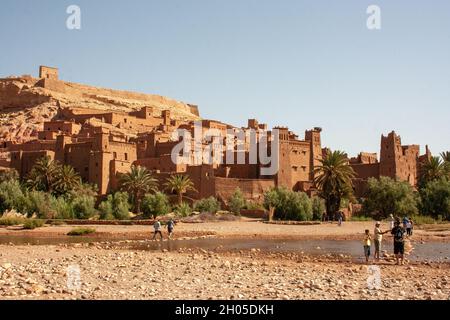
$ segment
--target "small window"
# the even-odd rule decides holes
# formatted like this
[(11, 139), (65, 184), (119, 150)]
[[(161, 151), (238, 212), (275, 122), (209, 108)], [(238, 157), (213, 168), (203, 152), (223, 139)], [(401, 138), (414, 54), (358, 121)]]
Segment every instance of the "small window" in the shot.
[(114, 152), (113, 155), (114, 159), (118, 158), (117, 157), (117, 152)]
[(125, 161), (128, 161), (128, 154), (126, 153), (124, 154), (125, 158)]

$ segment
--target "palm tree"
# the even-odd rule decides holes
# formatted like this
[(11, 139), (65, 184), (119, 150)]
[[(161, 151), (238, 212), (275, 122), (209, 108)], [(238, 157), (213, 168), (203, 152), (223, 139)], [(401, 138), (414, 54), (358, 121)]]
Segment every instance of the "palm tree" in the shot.
[(420, 172), (420, 179), (419, 177), (421, 187), (425, 186), (427, 183), (438, 179), (444, 176), (445, 174), (445, 166), (442, 160), (438, 157), (430, 157), (426, 162), (421, 165)]
[(140, 213), (140, 207), (141, 201), (144, 195), (149, 192), (153, 191), (157, 191), (157, 181), (146, 168), (139, 166), (135, 166), (133, 165), (128, 173), (119, 175), (119, 181), (120, 189), (129, 193), (132, 197), (132, 199), (136, 213)]
[(314, 167), (314, 182), (316, 186), (320, 191), (320, 196), (325, 200), (327, 215), (332, 218), (336, 212), (340, 209), (342, 199), (347, 198), (353, 198), (352, 179), (356, 175), (352, 168), (348, 163), (347, 157), (345, 153), (341, 151), (328, 151), (326, 156), (320, 161), (321, 165)]
[(55, 190), (60, 194), (64, 195), (78, 188), (81, 184), (81, 179), (77, 172), (75, 171), (73, 167), (68, 165), (59, 166), (54, 184)]
[(440, 154), (444, 162), (444, 168), (446, 172), (446, 175), (449, 179), (450, 177), (450, 151), (445, 151), (447, 152), (443, 152)]
[(193, 183), (189, 177), (185, 175), (171, 175), (167, 180), (165, 184), (166, 189), (170, 191), (171, 192), (175, 192), (178, 196), (178, 204), (181, 205), (182, 203), (182, 198), (183, 194), (189, 191), (196, 191)]
[(445, 151), (447, 152), (442, 152), (440, 155), (443, 161), (447, 163), (450, 163), (450, 151)]
[(55, 185), (55, 181), (57, 180), (57, 174), (59, 170), (60, 165), (56, 162), (51, 159), (50, 156), (44, 156), (36, 161), (31, 170), (27, 178), (27, 185), (31, 188), (37, 190), (53, 193)]

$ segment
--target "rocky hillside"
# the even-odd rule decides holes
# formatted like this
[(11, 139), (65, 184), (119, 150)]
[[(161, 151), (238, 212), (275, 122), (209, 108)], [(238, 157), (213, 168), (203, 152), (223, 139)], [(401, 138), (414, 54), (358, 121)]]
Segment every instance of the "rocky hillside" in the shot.
[(38, 130), (42, 130), (43, 122), (50, 120), (57, 114), (59, 108), (68, 107), (104, 111), (128, 112), (138, 110), (144, 106), (152, 106), (156, 112), (169, 109), (173, 119), (182, 120), (192, 120), (199, 119), (197, 107), (168, 98), (156, 95), (136, 93), (132, 92), (100, 88), (74, 83), (53, 80), (44, 84), (43, 80), (27, 76), (0, 79), (0, 142), (10, 140), (21, 142), (29, 140), (35, 136)]

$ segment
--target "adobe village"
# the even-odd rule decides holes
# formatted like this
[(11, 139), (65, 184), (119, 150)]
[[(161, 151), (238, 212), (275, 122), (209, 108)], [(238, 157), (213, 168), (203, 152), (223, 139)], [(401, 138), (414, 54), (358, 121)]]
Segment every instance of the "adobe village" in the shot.
[[(38, 78), (27, 76), (0, 78), (0, 216), (0, 299), (377, 299), (449, 299), (450, 220), (450, 152), (442, 149), (432, 154), (428, 146), (402, 145), (400, 136), (394, 131), (381, 134), (380, 149), (351, 156), (323, 145), (320, 136), (327, 133), (325, 128), (308, 128), (301, 137), (284, 126), (271, 128), (255, 119), (248, 119), (241, 128), (215, 120), (203, 119), (198, 106), (155, 95), (99, 88), (60, 80), (58, 68), (40, 66)], [(202, 138), (173, 153), (183, 140), (177, 133), (182, 131), (196, 137), (199, 130)], [(218, 161), (173, 161), (182, 157), (191, 160), (198, 156), (196, 147)], [(396, 228), (402, 229), (401, 249), (393, 247), (397, 237)], [(216, 141), (212, 132), (226, 139)], [(266, 170), (276, 164), (277, 171)]]

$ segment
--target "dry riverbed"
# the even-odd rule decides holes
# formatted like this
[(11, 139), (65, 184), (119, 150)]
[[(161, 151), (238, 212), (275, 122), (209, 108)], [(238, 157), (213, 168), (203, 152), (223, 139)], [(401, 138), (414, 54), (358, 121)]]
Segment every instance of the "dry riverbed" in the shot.
[[(86, 245), (75, 244), (60, 246), (0, 246), (0, 299), (7, 299), (450, 299), (450, 269), (448, 264), (419, 263), (405, 266), (395, 266), (390, 263), (380, 263), (381, 281), (379, 289), (369, 289), (367, 281), (369, 274), (367, 265), (335, 261), (291, 253), (264, 253), (256, 249), (232, 253), (187, 249), (176, 252), (123, 250), (112, 247), (108, 250), (96, 244)], [(67, 288), (68, 267), (80, 269), (80, 287)]]
[[(373, 279), (367, 265), (356, 262), (350, 256), (326, 254), (316, 255), (300, 252), (273, 252), (256, 248), (241, 250), (221, 250), (217, 248), (178, 247), (169, 252), (163, 244), (156, 250), (138, 250), (135, 245), (145, 243), (151, 232), (151, 226), (93, 226), (98, 231), (90, 243), (59, 243), (74, 226), (50, 226), (29, 231), (19, 231), (0, 228), (0, 237), (27, 238), (52, 237), (57, 241), (47, 245), (0, 245), (0, 299), (450, 299), (450, 264), (446, 262), (412, 262), (404, 266), (395, 266), (389, 257), (376, 266), (380, 269), (380, 283), (367, 280)], [(282, 239), (315, 240), (360, 239), (364, 228), (373, 229), (373, 222), (351, 222), (339, 227), (334, 224), (326, 224), (315, 226), (271, 225), (252, 220), (185, 224), (181, 223), (176, 226), (176, 238), (191, 237), (212, 237), (222, 239)], [(444, 246), (449, 239), (448, 225), (437, 228), (415, 229), (414, 241), (436, 242)], [(386, 237), (386, 249), (391, 250), (387, 244), (390, 239)], [(115, 242), (122, 239), (127, 241)]]

